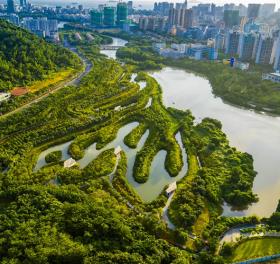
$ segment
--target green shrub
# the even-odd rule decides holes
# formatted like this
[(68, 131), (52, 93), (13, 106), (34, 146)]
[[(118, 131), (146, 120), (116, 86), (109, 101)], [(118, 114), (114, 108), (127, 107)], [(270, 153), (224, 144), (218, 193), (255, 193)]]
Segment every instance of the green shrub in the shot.
[(62, 156), (62, 152), (60, 151), (55, 151), (53, 152), (52, 152), (46, 155), (45, 157), (45, 161), (48, 163), (57, 162), (61, 160)]

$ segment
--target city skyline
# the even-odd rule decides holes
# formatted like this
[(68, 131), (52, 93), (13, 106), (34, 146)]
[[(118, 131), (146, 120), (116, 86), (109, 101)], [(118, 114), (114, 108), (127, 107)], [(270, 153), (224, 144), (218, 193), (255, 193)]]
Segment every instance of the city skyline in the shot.
[[(54, 1), (50, 0), (30, 0), (32, 1), (28, 1), (33, 4), (50, 5), (50, 6), (63, 5), (71, 4), (75, 2), (82, 4), (86, 7), (90, 8), (95, 7), (102, 3), (106, 4), (111, 5), (119, 1), (99, 0), (81, 0), (77, 1), (67, 0), (58, 0)], [(217, 5), (221, 5), (228, 4), (232, 3), (237, 5), (239, 4), (243, 4), (247, 6), (248, 4), (253, 3), (259, 4), (274, 3), (276, 4), (276, 8), (280, 8), (280, 3), (276, 1), (266, 0), (246, 0), (242, 1), (238, 0), (228, 0), (230, 1), (222, 0), (214, 0), (210, 1), (204, 0), (189, 0), (188, 2), (190, 6), (196, 5), (202, 3), (204, 4), (209, 3), (213, 3)], [(133, 1), (135, 8), (139, 8), (152, 9), (155, 2), (162, 2), (161, 0), (157, 1), (145, 0), (141, 0), (137, 1)], [(184, 2), (183, 0), (181, 1), (171, 0), (166, 2), (174, 3), (179, 2)], [(0, 4), (5, 4), (7, 0), (0, 0)], [(16, 0), (15, 3), (19, 4), (19, 0), (18, 1)]]

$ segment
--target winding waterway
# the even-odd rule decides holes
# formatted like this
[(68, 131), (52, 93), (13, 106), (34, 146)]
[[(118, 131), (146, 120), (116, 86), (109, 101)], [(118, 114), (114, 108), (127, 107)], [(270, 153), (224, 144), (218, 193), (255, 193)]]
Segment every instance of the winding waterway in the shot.
[[(239, 216), (256, 214), (260, 216), (269, 216), (276, 208), (280, 194), (280, 172), (279, 168), (280, 160), (280, 118), (261, 114), (248, 110), (229, 105), (213, 95), (211, 86), (208, 80), (194, 74), (175, 68), (164, 68), (163, 70), (150, 74), (157, 80), (161, 86), (163, 91), (163, 100), (165, 105), (174, 107), (180, 109), (190, 109), (198, 122), (205, 117), (210, 117), (215, 118), (221, 121), (223, 125), (223, 130), (227, 135), (230, 141), (231, 145), (236, 147), (253, 155), (255, 169), (258, 173), (255, 179), (253, 188), (260, 198), (259, 202), (254, 204), (244, 211), (233, 211), (228, 207), (224, 205), (224, 215), (231, 216)], [(187, 169), (186, 156), (184, 152), (184, 167), (177, 178), (170, 178), (164, 168), (164, 162), (166, 153), (163, 151), (159, 152), (152, 163), (151, 173), (148, 182), (144, 184), (139, 184), (135, 182), (132, 176), (132, 171), (136, 153), (143, 145), (148, 135), (148, 130), (143, 136), (136, 149), (130, 149), (123, 144), (123, 139), (126, 134), (130, 132), (137, 124), (133, 123), (126, 126), (119, 131), (117, 139), (104, 148), (120, 146), (124, 149), (128, 158), (128, 168), (127, 177), (129, 182), (135, 189), (144, 201), (151, 201), (161, 192), (165, 185), (184, 176)], [(116, 50), (105, 50), (100, 52), (111, 58), (116, 59)], [(128, 42), (113, 37), (113, 45), (123, 46)], [(91, 160), (98, 155), (94, 144), (88, 148), (93, 152), (88, 156)], [(176, 138), (182, 148), (182, 144), (179, 133)], [(63, 150), (63, 155), (68, 156), (67, 151)], [(67, 143), (62, 145), (65, 149), (68, 148)], [(39, 162), (44, 163), (40, 154)], [(47, 150), (44, 154), (51, 151)]]
[[(96, 149), (96, 143), (89, 146), (85, 151), (84, 157), (78, 161), (80, 168), (84, 168), (102, 152), (108, 149), (120, 146), (126, 154), (128, 163), (127, 172), (127, 177), (128, 181), (145, 203), (146, 202), (150, 202), (155, 199), (161, 193), (165, 186), (174, 181), (177, 181), (185, 176), (188, 168), (187, 161), (187, 155), (182, 143), (181, 136), (178, 132), (176, 139), (182, 149), (184, 165), (177, 177), (170, 177), (164, 167), (164, 164), (166, 156), (166, 151), (160, 151), (155, 157), (151, 166), (149, 178), (147, 182), (143, 184), (140, 184), (135, 181), (133, 177), (133, 168), (137, 152), (142, 148), (149, 134), (148, 129), (144, 134), (138, 144), (137, 148), (132, 149), (125, 145), (123, 141), (124, 137), (140, 123), (134, 122), (123, 126), (125, 127), (120, 128), (115, 139), (103, 148), (99, 150)], [(68, 151), (71, 141), (69, 142), (49, 148), (40, 154), (35, 168), (35, 171), (46, 165), (45, 158), (47, 154), (58, 150), (62, 151), (62, 161), (70, 158)]]
[(215, 97), (212, 93), (212, 88), (208, 80), (206, 79), (176, 68), (165, 68), (160, 71), (151, 74), (158, 82), (161, 86), (163, 91), (163, 100), (165, 105), (174, 107), (180, 109), (190, 109), (198, 122), (205, 117), (215, 118), (221, 121), (223, 125), (223, 130), (227, 135), (230, 141), (231, 145), (236, 147), (240, 150), (250, 153), (254, 159), (254, 168), (258, 173), (255, 179), (253, 188), (255, 193), (260, 197), (259, 202), (254, 204), (244, 211), (233, 211), (228, 207), (224, 205), (224, 215), (231, 216), (231, 215), (238, 216), (256, 214), (260, 216), (268, 216), (275, 211), (280, 195), (280, 118), (270, 116), (239, 108), (225, 103), (219, 98)]

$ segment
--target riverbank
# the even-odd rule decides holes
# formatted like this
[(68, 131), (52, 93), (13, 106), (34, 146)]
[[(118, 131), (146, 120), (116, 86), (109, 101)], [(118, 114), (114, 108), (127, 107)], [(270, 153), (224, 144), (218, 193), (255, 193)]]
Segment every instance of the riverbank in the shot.
[[(263, 68), (252, 64), (250, 69), (246, 71), (235, 69), (216, 61), (199, 61), (187, 58), (176, 59), (164, 58), (158, 55), (152, 48), (152, 40), (143, 36), (141, 37), (122, 34), (129, 41), (126, 47), (118, 50), (117, 55), (120, 59), (129, 64), (133, 65), (140, 70), (158, 70), (165, 66), (180, 68), (205, 76), (210, 82), (213, 88), (213, 93), (229, 103), (249, 109), (276, 115), (280, 115), (280, 95), (279, 84), (268, 81), (263, 81), (262, 78)], [(270, 71), (268, 66), (266, 70)]]
[(224, 65), (220, 62), (202, 61), (198, 61), (186, 58), (175, 60), (169, 59), (164, 61), (165, 65), (179, 68), (203, 75), (210, 81), (214, 94), (220, 97), (227, 102), (232, 103), (232, 104), (261, 112), (265, 112), (269, 114), (280, 115), (280, 94), (279, 85), (270, 81), (262, 81), (262, 73), (258, 70), (252, 69), (248, 71), (244, 71), (232, 68), (227, 65)]

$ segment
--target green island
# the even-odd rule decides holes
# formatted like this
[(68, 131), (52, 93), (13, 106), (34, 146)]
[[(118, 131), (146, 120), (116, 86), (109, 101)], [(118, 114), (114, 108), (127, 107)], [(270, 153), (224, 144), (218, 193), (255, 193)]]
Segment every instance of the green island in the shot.
[(61, 151), (56, 151), (52, 152), (46, 155), (45, 160), (47, 163), (56, 162), (60, 161), (62, 157), (62, 155)]
[[(158, 83), (144, 70), (157, 69), (166, 62), (155, 56), (148, 41), (145, 51), (137, 49), (135, 53), (144, 53), (137, 57), (126, 58), (131, 51), (134, 40), (116, 54), (124, 60), (125, 65), (100, 53), (100, 43), (111, 43), (110, 37), (94, 32), (94, 40), (86, 40), (84, 33), (82, 41), (73, 39), (73, 29), (61, 31), (61, 39), (65, 40), (94, 65), (77, 86), (69, 85), (50, 94), (32, 105), (10, 115), (0, 117), (0, 263), (171, 263), (214, 263), (225, 263), (234, 258), (234, 252), (244, 251), (251, 245), (242, 244), (219, 247), (221, 237), (228, 229), (237, 225), (265, 223), (275, 229), (278, 227), (279, 211), (270, 218), (261, 220), (256, 217), (221, 217), (223, 203), (243, 208), (257, 201), (258, 197), (252, 191), (255, 174), (252, 156), (231, 146), (218, 120), (207, 118), (196, 124), (190, 111), (164, 107), (162, 100), (162, 90)], [(149, 183), (152, 162), (160, 151), (165, 151), (166, 157), (162, 164), (172, 179), (179, 175), (184, 165), (182, 150), (186, 151), (188, 171), (179, 181), (167, 213), (168, 219), (176, 227), (171, 229), (162, 215), (168, 199), (164, 192), (168, 186), (163, 187), (156, 199), (145, 203), (135, 186)], [(120, 137), (119, 132), (132, 124), (136, 125), (123, 135), (121, 139), (127, 147), (136, 151), (132, 172), (134, 184), (127, 177), (131, 157), (125, 150), (115, 153), (117, 147), (106, 149), (109, 144)], [(67, 143), (68, 161), (74, 158), (79, 166), (66, 166), (61, 160), (62, 151), (52, 151), (43, 158), (50, 163), (38, 167), (40, 154), (54, 146), (64, 146)], [(137, 149), (143, 135), (149, 133), (141, 148)], [(99, 154), (96, 158), (91, 158), (93, 146)], [(181, 136), (183, 149), (176, 138), (177, 134)], [(147, 58), (147, 63), (139, 64), (139, 59)], [(139, 81), (145, 82), (145, 87), (141, 89)], [(135, 81), (131, 80), (132, 74), (137, 74)], [(273, 251), (262, 249), (265, 254)], [(76, 69), (81, 70), (79, 62)]]

